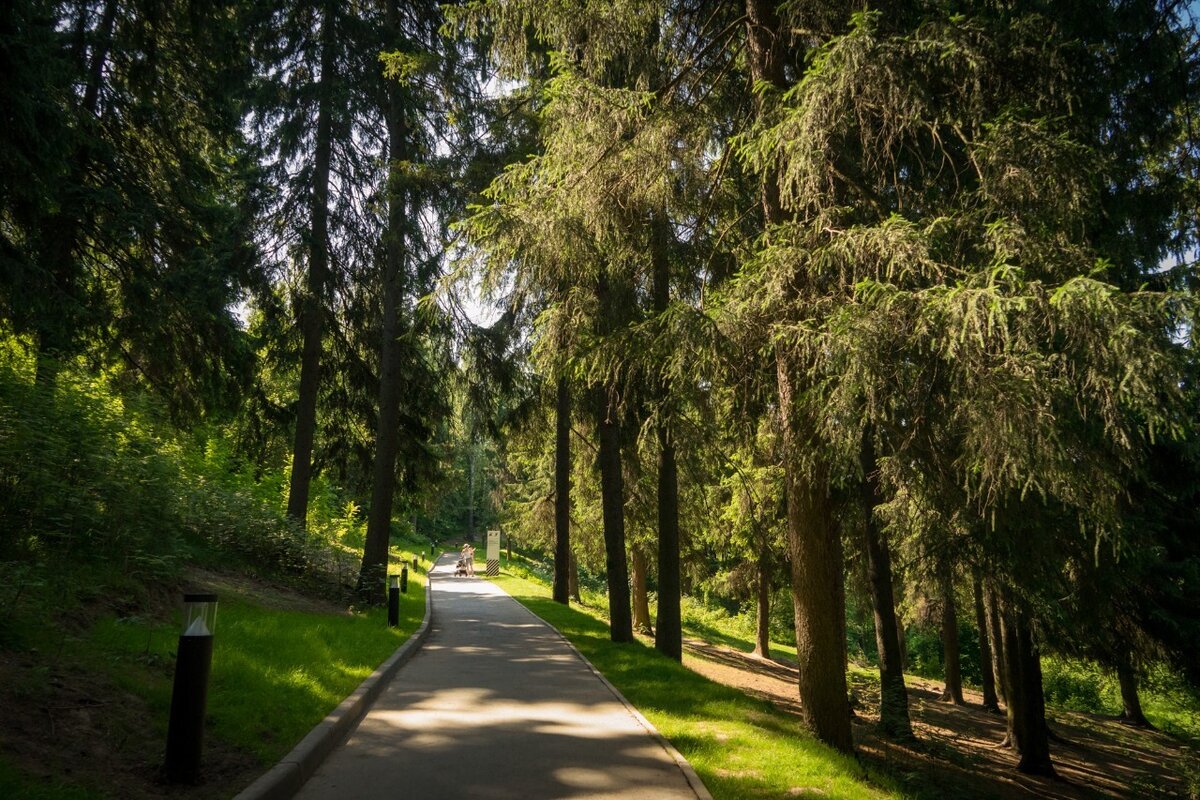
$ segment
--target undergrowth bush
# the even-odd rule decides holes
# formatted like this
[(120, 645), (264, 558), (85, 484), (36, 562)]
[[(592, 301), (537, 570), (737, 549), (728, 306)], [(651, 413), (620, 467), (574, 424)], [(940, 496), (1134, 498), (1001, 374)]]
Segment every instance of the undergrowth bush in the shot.
[(1044, 695), (1048, 703), (1057, 707), (1081, 712), (1117, 714), (1121, 709), (1119, 689), (1114, 678), (1093, 662), (1063, 659), (1058, 657), (1043, 657), (1042, 664)]
[(0, 563), (19, 565), (52, 564), (65, 558), (113, 565), (126, 579), (154, 583), (174, 578), (184, 561), (201, 554), (308, 581), (347, 583), (346, 549), (360, 547), (365, 524), (357, 507), (342, 500), (335, 486), (315, 480), (308, 531), (286, 517), (286, 464), (258, 471), (238, 458), (221, 427), (209, 425), (185, 435), (169, 423), (162, 407), (151, 397), (119, 395), (106, 374), (94, 375), (71, 365), (64, 366), (52, 392), (34, 385), (31, 357), (19, 340), (0, 331)]

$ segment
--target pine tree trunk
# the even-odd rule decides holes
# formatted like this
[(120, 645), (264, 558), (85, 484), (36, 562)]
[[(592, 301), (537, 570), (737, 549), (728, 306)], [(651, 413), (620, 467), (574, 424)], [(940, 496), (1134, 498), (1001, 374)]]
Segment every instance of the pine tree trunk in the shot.
[(1023, 773), (1050, 776), (1055, 774), (1050, 756), (1048, 728), (1046, 724), (1040, 658), (1033, 641), (1031, 622), (1027, 612), (1005, 591), (1000, 593), (1000, 617), (1003, 634), (1008, 691), (1008, 721), (1009, 741), (1019, 756), (1018, 770)]
[[(822, 459), (814, 424), (796, 405), (798, 391), (786, 355), (776, 353), (778, 398), (781, 411), (789, 542), (792, 565), (792, 586), (799, 668), (799, 690), (803, 720), (819, 739), (844, 752), (853, 752), (845, 669), (844, 598), (841, 586), (841, 541), (833, 518), (829, 495), (828, 467)], [(787, 30), (778, 17), (774, 3), (763, 0), (746, 0), (747, 59), (752, 79), (785, 90), (788, 86), (785, 68)], [(784, 222), (787, 216), (781, 203), (778, 174), (767, 174), (761, 185), (764, 216), (768, 226)], [(761, 118), (765, 113), (762, 96), (756, 95), (757, 113)]]
[[(792, 587), (799, 672), (798, 684), (803, 720), (819, 739), (844, 752), (853, 752), (845, 666), (844, 603), (841, 576), (841, 543), (832, 515), (826, 464), (810, 453), (816, 439), (810, 420), (793, 409), (793, 388), (784, 357), (777, 356), (780, 408), (794, 410), (783, 414), (782, 439), (785, 463), (788, 532), (791, 555)], [(802, 448), (810, 451), (807, 470), (798, 468)]]
[[(624, 495), (620, 422), (617, 387), (611, 379), (599, 388), (598, 457), (601, 479), (601, 497), (603, 532), (605, 544), (606, 572), (610, 618), (610, 636), (613, 642), (633, 642), (632, 621), (624, 517)], [(601, 270), (596, 286), (596, 296), (599, 313), (598, 333), (602, 336), (610, 334), (621, 311), (613, 297), (606, 270)]]
[(880, 726), (886, 735), (898, 739), (913, 739), (913, 733), (909, 716), (907, 692), (904, 682), (901, 650), (897, 629), (889, 545), (885, 533), (880, 530), (874, 511), (881, 502), (878, 486), (878, 473), (871, 432), (864, 433), (862, 449), (862, 465), (864, 476), (861, 492), (867, 566), (875, 624), (880, 676)]
[[(665, 406), (670, 396), (670, 387), (664, 378), (657, 390), (661, 416), (657, 428), (659, 448), (658, 493), (658, 597), (655, 640), (656, 649), (678, 661), (682, 658), (681, 591), (680, 580), (680, 538), (678, 513), (678, 481), (675, 444), (666, 417)], [(654, 220), (653, 275), (653, 299), (655, 312), (661, 317), (668, 309), (670, 296), (667, 245), (669, 230), (667, 221), (661, 217)]]
[(476, 465), (474, 440), (469, 442), (468, 451), (468, 516), (467, 537), (468, 541), (475, 542), (475, 469)]
[(305, 528), (312, 471), (312, 454), (315, 435), (324, 316), (324, 306), (328, 280), (328, 215), (332, 145), (332, 84), (335, 79), (335, 40), (332, 3), (325, 3), (321, 37), (321, 75), (319, 80), (312, 195), (309, 261), (305, 296), (301, 305), (300, 326), (303, 339), (295, 432), (287, 512), (289, 517)]
[(941, 634), (943, 650), (945, 688), (939, 699), (958, 705), (965, 705), (962, 691), (960, 651), (952, 568), (948, 560), (944, 558), (940, 561), (939, 574), (939, 583), (942, 605), (942, 617)]
[(984, 581), (984, 605), (987, 622), (987, 629), (991, 647), (991, 658), (992, 668), (996, 681), (995, 687), (998, 701), (1008, 704), (1008, 695), (1006, 659), (1004, 648), (1003, 632), (999, 614), (999, 604), (994, 586), (991, 581)]
[(977, 570), (973, 574), (972, 582), (976, 623), (978, 631), (980, 654), (980, 665), (983, 697), (982, 706), (985, 710), (994, 711), (999, 711), (993, 667), (992, 654), (992, 649), (990, 645), (988, 627), (983, 598), (982, 580)]
[(633, 641), (624, 523), (624, 497), (619, 428), (608, 390), (602, 402), (605, 408), (598, 425), (603, 527), (605, 544), (606, 566), (611, 639), (615, 642), (628, 642)]
[(555, 558), (554, 562), (553, 599), (565, 605), (569, 603), (571, 575), (573, 564), (570, 546), (570, 494), (571, 490), (570, 437), (570, 387), (566, 378), (558, 379), (556, 411), (555, 476)]
[(577, 560), (573, 550), (570, 555), (569, 586), (571, 600), (578, 604), (582, 602), (581, 598), (579, 582), (579, 569)]
[(648, 636), (653, 634), (650, 621), (647, 586), (648, 564), (640, 545), (634, 545), (631, 549), (632, 553), (633, 629)]
[(899, 649), (900, 663), (900, 667), (902, 671), (907, 668), (908, 660), (906, 633), (902, 618), (897, 610), (895, 616), (895, 620)]
[(770, 550), (766, 544), (761, 544), (759, 550), (757, 561), (757, 598), (756, 631), (754, 655), (764, 659), (770, 659), (770, 611), (771, 577)]
[[(390, 79), (386, 87), (387, 102), (386, 115), (389, 142), (388, 219), (384, 240), (383, 310), (380, 353), (379, 406), (372, 477), (372, 493), (362, 561), (357, 586), (358, 595), (366, 604), (381, 605), (386, 601), (386, 581), (395, 485), (395, 464), (398, 452), (401, 375), (399, 339), (401, 335), (400, 311), (404, 294), (404, 231), (406, 219), (406, 198), (398, 165), (407, 155), (407, 132), (400, 84)], [(396, 43), (400, 35), (400, 10), (398, 0), (387, 0), (386, 15), (389, 37)]]
[(1136, 672), (1129, 657), (1122, 657), (1117, 663), (1117, 672), (1123, 706), (1122, 721), (1128, 724), (1146, 728), (1153, 727), (1145, 716), (1142, 709), (1138, 692)]

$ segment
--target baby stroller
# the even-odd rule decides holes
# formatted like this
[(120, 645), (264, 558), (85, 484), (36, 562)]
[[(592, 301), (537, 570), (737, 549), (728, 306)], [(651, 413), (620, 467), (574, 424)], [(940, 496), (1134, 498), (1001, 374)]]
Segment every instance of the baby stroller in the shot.
[(455, 576), (460, 576), (467, 577), (467, 572), (466, 563), (465, 559), (460, 558), (456, 564)]

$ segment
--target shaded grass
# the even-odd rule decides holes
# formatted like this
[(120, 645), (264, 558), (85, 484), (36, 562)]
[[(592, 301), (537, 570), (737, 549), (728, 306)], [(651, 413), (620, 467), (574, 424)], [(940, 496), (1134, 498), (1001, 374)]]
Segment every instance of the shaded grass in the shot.
[(640, 643), (617, 645), (610, 642), (607, 625), (594, 610), (563, 606), (551, 601), (547, 584), (503, 572), (494, 582), (561, 632), (682, 752), (717, 800), (740, 798), (823, 797), (852, 799), (894, 797), (901, 793), (889, 778), (868, 772), (854, 760), (819, 743), (806, 732), (798, 720), (736, 690), (712, 682)]
[[(211, 769), (203, 794), (231, 796), (244, 787), (246, 770), (265, 769), (284, 755), (414, 633), (425, 613), (425, 566), (414, 570), (409, 560), (409, 592), (401, 595), (399, 628), (388, 629), (385, 609), (338, 611), (336, 606), (315, 602), (291, 609), (288, 601), (275, 603), (257, 586), (251, 595), (222, 586), (216, 622), (205, 739), (205, 762)], [(46, 742), (46, 758), (33, 762), (39, 775), (62, 776), (45, 779), (25, 772), (30, 765), (0, 757), (0, 797), (28, 797), (48, 800), (157, 795), (163, 788), (155, 785), (165, 739), (181, 615), (178, 610), (171, 613), (132, 615), (101, 614), (86, 628), (67, 631), (49, 614), (39, 634), (28, 619), (16, 643), (26, 660), (37, 659), (9, 688), (8, 695), (33, 709), (56, 703), (49, 676), (59, 676), (68, 682), (85, 675), (91, 695), (102, 715), (98, 733), (120, 739), (121, 764), (92, 763), (57, 752), (53, 742)], [(118, 773), (139, 782), (126, 788), (108, 783)], [(139, 711), (127, 710), (124, 698), (130, 698)]]
[(100, 800), (106, 796), (84, 788), (56, 781), (43, 784), (31, 782), (18, 770), (0, 757), (0, 797), (24, 800)]

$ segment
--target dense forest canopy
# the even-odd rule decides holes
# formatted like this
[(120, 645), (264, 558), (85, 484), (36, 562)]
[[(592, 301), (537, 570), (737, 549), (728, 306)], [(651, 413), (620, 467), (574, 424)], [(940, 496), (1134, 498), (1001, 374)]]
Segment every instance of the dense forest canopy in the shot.
[[(1119, 675), (1127, 716), (1138, 722), (1137, 677), (1162, 664), (1200, 684), (1200, 406), (1195, 335), (1200, 224), (1200, 41), (1195, 7), (1180, 0), (818, 2), (431, 0), (14, 0), (0, 16), (0, 555), (5, 565), (50, 564), (66, 556), (133, 559), (160, 578), (178, 567), (187, 540), (234, 548), (263, 568), (319, 572), (318, 543), (351, 542), (361, 566), (340, 582), (365, 603), (382, 603), (390, 536), (475, 540), (491, 526), (552, 562), (555, 600), (577, 602), (580, 580), (604, 586), (613, 642), (648, 633), (667, 658), (681, 658), (683, 605), (697, 599), (756, 617), (757, 653), (768, 657), (771, 629), (796, 639), (801, 714), (814, 735), (837, 749), (852, 751), (846, 659), (863, 657), (879, 667), (882, 729), (911, 739), (904, 679), (908, 629), (938, 632), (948, 701), (961, 703), (964, 664), (992, 707), (1003, 701), (1020, 770), (1053, 773), (1042, 682), (1041, 654), (1092, 660)], [(981, 653), (960, 653), (959, 626)]]

